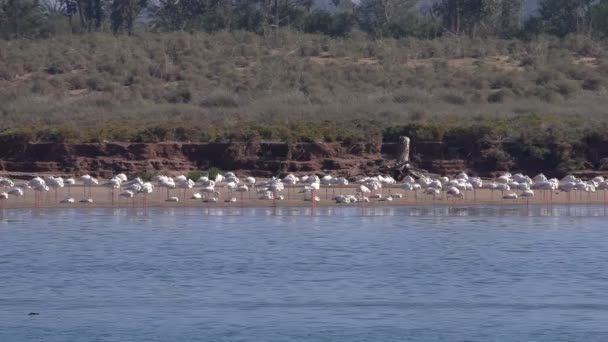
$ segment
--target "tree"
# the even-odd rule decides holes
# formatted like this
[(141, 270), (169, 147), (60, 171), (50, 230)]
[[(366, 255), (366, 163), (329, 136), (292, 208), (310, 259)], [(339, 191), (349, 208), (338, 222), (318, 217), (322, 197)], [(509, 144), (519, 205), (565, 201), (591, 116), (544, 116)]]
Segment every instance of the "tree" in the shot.
[[(157, 9), (155, 19), (155, 26), (167, 30), (185, 30), (189, 31), (198, 30), (212, 31), (229, 28), (231, 26), (232, 14), (235, 5), (231, 1), (215, 0), (160, 0)], [(239, 4), (239, 1), (234, 2)]]
[(38, 0), (0, 0), (0, 34), (6, 38), (12, 38), (24, 36), (29, 37), (33, 37), (39, 34), (41, 27), (43, 17), (42, 14), (42, 8)]
[(132, 35), (135, 20), (141, 12), (147, 5), (147, 0), (113, 0), (111, 7), (111, 13), (110, 15), (112, 30), (116, 33), (124, 29), (127, 31), (128, 35)]
[(591, 34), (592, 30), (592, 24), (591, 9), (596, 0), (542, 0), (540, 3), (538, 18), (545, 32), (562, 37), (570, 33)]
[(591, 18), (596, 30), (600, 35), (604, 36), (608, 36), (608, 0), (602, 0), (593, 6), (591, 10), (592, 13)]
[(305, 15), (310, 9), (313, 3), (313, 0), (265, 0), (263, 8), (265, 13), (266, 13), (267, 23), (274, 27), (280, 27), (289, 26), (287, 27), (299, 26)]
[(397, 33), (393, 35), (403, 35), (412, 30), (412, 24), (415, 23), (414, 16), (416, 15), (414, 10), (417, 0), (362, 0), (357, 9), (357, 16), (359, 24), (362, 30), (374, 35), (379, 36), (389, 33)]
[(104, 4), (102, 0), (75, 0), (76, 7), (79, 15), (81, 26), (87, 29), (90, 33), (93, 29), (100, 30), (104, 17)]
[(316, 10), (306, 16), (303, 31), (310, 33), (320, 33), (332, 36), (343, 36), (349, 33), (352, 29), (354, 21), (351, 14), (343, 12), (331, 13), (327, 11), (320, 10)]
[(498, 23), (497, 32), (504, 38), (510, 38), (514, 36), (521, 28), (521, 24), (522, 8), (523, 7), (522, 0), (502, 0), (500, 8), (500, 14)]
[(496, 33), (503, 2), (515, 2), (519, 0), (439, 0), (433, 7), (433, 12), (440, 18), (443, 23), (445, 30), (455, 34), (459, 34), (466, 33), (470, 35), (483, 34), (491, 34)]

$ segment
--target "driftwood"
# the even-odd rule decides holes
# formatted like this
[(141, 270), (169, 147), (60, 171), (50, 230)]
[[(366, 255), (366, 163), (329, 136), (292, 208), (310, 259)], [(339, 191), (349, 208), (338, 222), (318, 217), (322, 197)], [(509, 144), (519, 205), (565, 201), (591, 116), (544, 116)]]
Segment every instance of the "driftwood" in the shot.
[(418, 178), (425, 175), (429, 175), (428, 171), (421, 169), (415, 167), (411, 165), (409, 161), (410, 147), (410, 139), (402, 135), (399, 139), (398, 153), (397, 158), (395, 162), (387, 164), (381, 171), (386, 174), (390, 174), (395, 180), (400, 181), (404, 178), (409, 175)]
[(408, 163), (409, 161), (410, 149), (410, 140), (409, 138), (404, 136), (400, 136), (399, 138), (398, 153), (397, 163), (402, 164)]

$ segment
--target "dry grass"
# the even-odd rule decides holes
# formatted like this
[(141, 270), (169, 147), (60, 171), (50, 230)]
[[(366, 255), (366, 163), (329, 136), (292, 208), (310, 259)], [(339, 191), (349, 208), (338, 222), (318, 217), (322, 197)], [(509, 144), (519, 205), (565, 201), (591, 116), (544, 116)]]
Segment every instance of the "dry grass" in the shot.
[[(578, 116), (584, 121), (605, 120), (608, 67), (603, 46), (580, 38), (557, 39), (544, 37), (532, 42), (492, 40), (473, 40), (461, 37), (446, 37), (433, 40), (402, 39), (371, 40), (356, 33), (350, 38), (336, 39), (287, 31), (280, 31), (266, 37), (244, 32), (206, 34), (168, 33), (131, 37), (106, 35), (62, 36), (40, 41), (0, 41), (0, 111), (3, 132), (28, 131), (35, 139), (102, 140), (133, 140), (186, 139), (190, 140), (263, 139), (301, 140), (380, 139), (387, 128), (418, 123), (475, 124), (480, 116), (490, 120), (528, 113), (547, 114), (554, 118)], [(156, 127), (183, 133), (156, 136)]]

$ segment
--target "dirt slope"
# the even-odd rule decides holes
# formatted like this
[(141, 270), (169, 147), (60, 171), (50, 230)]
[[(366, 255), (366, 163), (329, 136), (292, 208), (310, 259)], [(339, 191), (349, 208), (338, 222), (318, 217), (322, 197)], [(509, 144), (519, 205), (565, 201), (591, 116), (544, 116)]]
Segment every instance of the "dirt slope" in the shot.
[[(397, 152), (397, 145), (393, 143), (302, 143), (293, 145), (278, 142), (228, 143), (99, 143), (77, 144), (53, 143), (33, 143), (13, 141), (0, 143), (0, 172), (8, 175), (26, 177), (39, 173), (60, 174), (89, 174), (104, 177), (120, 172), (135, 174), (139, 172), (156, 170), (174, 174), (197, 170), (206, 170), (212, 167), (236, 171), (241, 175), (251, 175), (259, 177), (269, 177), (287, 173), (329, 173), (350, 177), (361, 175), (371, 175), (388, 171), (387, 167), (394, 164)], [(522, 159), (503, 166), (489, 163), (476, 151), (460, 149), (455, 153), (455, 148), (442, 143), (426, 142), (412, 142), (411, 155), (413, 165), (437, 174), (455, 174), (464, 170), (474, 175), (491, 176), (498, 171), (524, 172), (528, 174), (543, 172), (550, 176), (561, 176), (549, 163), (531, 164)], [(594, 175), (602, 172), (590, 170), (578, 174)]]

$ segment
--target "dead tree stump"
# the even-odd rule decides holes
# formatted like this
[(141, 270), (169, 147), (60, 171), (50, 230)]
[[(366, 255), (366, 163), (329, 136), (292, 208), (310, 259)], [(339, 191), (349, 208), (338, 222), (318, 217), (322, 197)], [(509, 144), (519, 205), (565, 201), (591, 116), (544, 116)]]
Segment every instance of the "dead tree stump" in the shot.
[(404, 164), (409, 162), (410, 148), (410, 140), (409, 138), (404, 136), (400, 136), (399, 139), (398, 152), (398, 156), (397, 160), (398, 164)]

